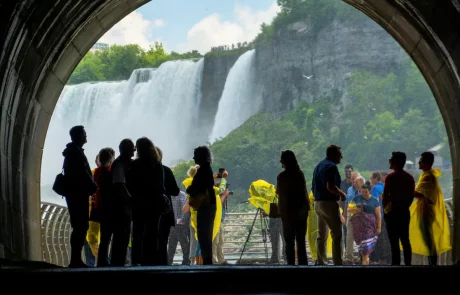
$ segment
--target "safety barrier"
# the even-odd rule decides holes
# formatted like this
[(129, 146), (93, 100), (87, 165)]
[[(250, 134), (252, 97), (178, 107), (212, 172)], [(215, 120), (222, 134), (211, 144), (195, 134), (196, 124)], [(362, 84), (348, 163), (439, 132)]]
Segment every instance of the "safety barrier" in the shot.
[[(234, 263), (238, 263), (241, 257), (241, 263), (264, 264), (269, 262), (272, 256), (271, 235), (275, 233), (269, 231), (269, 219), (263, 215), (256, 212), (250, 212), (246, 213), (227, 213), (224, 225), (224, 254), (227, 260)], [(48, 203), (42, 203), (41, 208), (41, 220), (43, 261), (62, 266), (68, 266), (70, 257), (70, 220), (67, 208), (59, 205)], [(443, 254), (438, 257), (438, 264), (443, 265), (447, 265), (452, 264), (452, 255), (450, 251)], [(452, 199), (447, 199), (446, 204), (451, 230), (453, 234), (453, 204)], [(417, 255), (413, 255), (413, 265), (427, 265), (427, 258)], [(177, 262), (181, 261), (182, 253), (178, 245), (174, 261)], [(282, 249), (282, 239), (280, 235), (280, 243), (278, 247), (280, 262), (283, 260)]]
[(42, 242), (42, 247), (43, 261), (53, 264), (62, 266), (66, 266), (69, 264), (70, 250), (70, 235), (71, 231), (70, 222), (70, 218), (67, 207), (65, 207), (54, 204), (41, 202), (41, 220)]

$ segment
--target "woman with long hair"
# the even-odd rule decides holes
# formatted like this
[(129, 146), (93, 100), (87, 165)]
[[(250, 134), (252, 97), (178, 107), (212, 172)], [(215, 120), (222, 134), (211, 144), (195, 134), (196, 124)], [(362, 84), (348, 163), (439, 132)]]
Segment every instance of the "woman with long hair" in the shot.
[(307, 223), (309, 204), (308, 194), (306, 186), (306, 182), (304, 174), (300, 168), (294, 153), (289, 150), (281, 152), (281, 158), (280, 162), (285, 170), (278, 175), (277, 180), (277, 193), (279, 197), (278, 205), (278, 209), (281, 216), (284, 237), (286, 245), (286, 254), (287, 264), (291, 265), (295, 265), (295, 248), (297, 248), (298, 265), (307, 265), (306, 241)]
[(133, 203), (133, 223), (132, 256), (133, 265), (167, 265), (167, 251), (164, 246), (164, 241), (169, 233), (170, 226), (174, 225), (174, 217), (170, 218), (172, 209), (167, 213), (160, 207), (165, 196), (170, 200), (170, 196), (176, 196), (180, 192), (171, 169), (161, 164), (161, 156), (158, 150), (149, 138), (143, 137), (136, 141), (137, 157), (130, 165), (128, 181)]
[(191, 184), (186, 191), (190, 196), (189, 201), (190, 206), (197, 211), (197, 224), (196, 229), (198, 242), (200, 246), (204, 265), (212, 265), (212, 250), (213, 228), (216, 211), (216, 202), (213, 173), (211, 166), (212, 158), (211, 152), (207, 146), (199, 146), (194, 151), (194, 159), (196, 164), (200, 166)]

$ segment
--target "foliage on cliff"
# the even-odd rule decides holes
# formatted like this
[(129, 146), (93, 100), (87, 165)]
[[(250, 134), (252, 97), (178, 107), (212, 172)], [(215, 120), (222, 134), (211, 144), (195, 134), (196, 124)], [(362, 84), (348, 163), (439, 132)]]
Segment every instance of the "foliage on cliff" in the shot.
[(123, 46), (113, 45), (106, 50), (93, 52), (88, 52), (76, 68), (69, 80), (68, 84), (76, 84), (93, 81), (108, 81), (125, 80), (129, 78), (133, 70), (141, 68), (154, 68), (158, 67), (163, 63), (167, 61), (203, 57), (198, 51), (193, 51), (181, 54), (176, 52), (166, 53), (161, 43), (157, 42), (147, 50), (142, 49), (139, 45), (133, 44)]
[(214, 47), (204, 56), (240, 55), (246, 51), (261, 46), (271, 44), (274, 39), (278, 36), (281, 38), (288, 38), (291, 33), (312, 36), (316, 36), (320, 30), (333, 21), (348, 22), (367, 18), (366, 16), (351, 6), (341, 1), (333, 0), (277, 0), (280, 11), (270, 23), (262, 23), (259, 34), (250, 43), (237, 43), (238, 46), (232, 45)]
[[(340, 92), (333, 95), (319, 98), (312, 104), (299, 102), (293, 111), (282, 113), (260, 113), (255, 115), (224, 138), (211, 145), (214, 158), (213, 166), (216, 171), (220, 167), (228, 168), (230, 174), (229, 181), (231, 188), (237, 192), (234, 196), (234, 202), (240, 202), (247, 199), (247, 190), (251, 182), (262, 178), (271, 183), (276, 183), (276, 176), (281, 170), (279, 159), (281, 150), (290, 149), (294, 151), (310, 184), (314, 166), (324, 157), (327, 145), (334, 143), (342, 146), (344, 164), (351, 163), (358, 171), (388, 170), (388, 160), (392, 151), (400, 150), (406, 152), (408, 159), (413, 161), (422, 152), (442, 142), (447, 143), (445, 128), (437, 106), (429, 88), (415, 65), (408, 60), (397, 73), (392, 73), (386, 76), (377, 76), (368, 72), (354, 73), (349, 80), (349, 89), (351, 100), (342, 110), (334, 103), (340, 100)], [(192, 161), (175, 166), (174, 170), (177, 180), (181, 182)], [(442, 155), (447, 161), (450, 157), (448, 147), (442, 149)], [(448, 186), (450, 179), (448, 174), (443, 182)]]
[[(277, 15), (270, 24), (262, 23), (260, 32), (252, 42), (242, 42), (214, 47), (204, 56), (208, 58), (226, 55), (240, 55), (249, 50), (261, 45), (270, 44), (277, 34), (284, 37), (288, 34), (299, 30), (288, 30), (294, 24), (305, 23), (306, 27), (300, 30), (305, 34), (315, 36), (325, 25), (330, 24), (332, 20), (350, 21), (365, 16), (349, 5), (336, 0), (278, 0), (277, 2), (281, 9)], [(139, 45), (133, 44), (123, 46), (113, 45), (104, 51), (88, 52), (76, 68), (67, 84), (75, 84), (93, 81), (112, 81), (128, 79), (133, 70), (140, 68), (155, 68), (167, 61), (203, 57), (197, 50), (180, 54), (176, 52), (166, 53), (161, 43), (157, 42), (147, 50), (142, 49)]]

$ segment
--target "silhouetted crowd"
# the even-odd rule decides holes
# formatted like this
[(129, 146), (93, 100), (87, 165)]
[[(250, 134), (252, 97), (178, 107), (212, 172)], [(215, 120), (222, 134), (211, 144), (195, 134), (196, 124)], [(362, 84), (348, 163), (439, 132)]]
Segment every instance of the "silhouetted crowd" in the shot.
[[(183, 257), (182, 264), (227, 264), (223, 252), (223, 226), (226, 210), (226, 201), (230, 194), (226, 182), (228, 172), (222, 168), (215, 174), (211, 168), (212, 156), (208, 146), (199, 146), (194, 151), (195, 166), (191, 166), (184, 181), (185, 192), (180, 190), (171, 169), (162, 164), (163, 152), (146, 137), (139, 138), (135, 143), (127, 138), (119, 143), (119, 156), (115, 158), (115, 151), (111, 148), (102, 148), (96, 158), (97, 169), (91, 170), (83, 148), (87, 138), (84, 126), (75, 126), (70, 131), (71, 140), (63, 152), (64, 160), (62, 173), (57, 175), (53, 189), (66, 199), (72, 230), (70, 267), (143, 265), (148, 266), (172, 264), (177, 245), (181, 246)], [(427, 256), (431, 265), (436, 265), (438, 255), (450, 250), (450, 234), (444, 200), (438, 181), (440, 170), (433, 168), (434, 156), (431, 152), (422, 153), (419, 164), (422, 173), (417, 185), (412, 175), (405, 171), (406, 155), (402, 152), (393, 152), (389, 162), (392, 173), (373, 172), (368, 182), (349, 165), (345, 166), (346, 178), (342, 181), (337, 166), (342, 160), (341, 147), (334, 145), (327, 147), (326, 156), (314, 169), (311, 190), (308, 194), (305, 176), (291, 150), (281, 151), (280, 163), (284, 169), (278, 176), (276, 186), (277, 200), (273, 207), (277, 212), (277, 216), (270, 214), (270, 232), (273, 245), (271, 263), (278, 263), (280, 233), (284, 245), (283, 254), (288, 265), (308, 265), (306, 239), (308, 238), (311, 256), (317, 265), (325, 265), (332, 255), (333, 265), (354, 264), (354, 245), (357, 244), (361, 265), (373, 263), (400, 265), (402, 247), (405, 265), (411, 265), (412, 253)], [(86, 263), (81, 258), (85, 249)]]

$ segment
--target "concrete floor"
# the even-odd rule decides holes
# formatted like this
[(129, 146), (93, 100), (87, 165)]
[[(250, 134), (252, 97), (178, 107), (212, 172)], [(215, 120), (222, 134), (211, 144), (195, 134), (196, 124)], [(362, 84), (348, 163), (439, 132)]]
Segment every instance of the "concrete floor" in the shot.
[(313, 294), (338, 292), (355, 294), (367, 290), (373, 290), (377, 293), (397, 291), (424, 292), (436, 286), (436, 291), (443, 292), (451, 289), (455, 279), (460, 278), (460, 270), (459, 266), (437, 267), (415, 267), (345, 266), (341, 267), (327, 266), (309, 266), (303, 267), (273, 266), (197, 266), (141, 267), (74, 269), (41, 267), (37, 264), (28, 267), (24, 264), (13, 267), (11, 263), (9, 267), (1, 267), (0, 276), (4, 290), (10, 282), (16, 294), (30, 293), (31, 288), (37, 288), (37, 292), (44, 293), (75, 294), (107, 293), (120, 294)]

